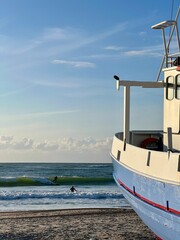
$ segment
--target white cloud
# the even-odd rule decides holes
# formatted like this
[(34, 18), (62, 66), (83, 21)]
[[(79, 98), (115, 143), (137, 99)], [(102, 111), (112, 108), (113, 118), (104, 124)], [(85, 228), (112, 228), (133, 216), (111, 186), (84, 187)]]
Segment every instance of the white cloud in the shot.
[(13, 136), (0, 136), (0, 142), (11, 142), (13, 140)]
[(64, 138), (59, 140), (53, 141), (48, 141), (36, 142), (32, 139), (28, 138), (24, 138), (19, 140), (15, 140), (14, 137), (10, 136), (0, 136), (0, 150), (6, 149), (11, 150), (24, 151), (31, 150), (35, 152), (38, 151), (43, 151), (50, 152), (54, 151), (65, 152), (84, 152), (89, 151), (94, 152), (109, 151), (111, 146), (112, 140), (113, 139), (109, 137), (102, 139), (95, 139), (91, 137), (88, 137), (80, 140), (71, 138)]
[(112, 138), (107, 138), (99, 140), (95, 139), (91, 137), (88, 137), (80, 140), (69, 138), (65, 138), (59, 142), (60, 148), (61, 150), (66, 151), (72, 151), (72, 150), (81, 152), (82, 151), (90, 150), (91, 151), (100, 151), (104, 149), (110, 149), (111, 144), (112, 142)]
[(24, 138), (22, 140), (15, 142), (17, 141), (13, 141), (13, 143), (11, 140), (11, 146), (13, 149), (20, 150), (31, 150), (33, 146), (33, 141), (32, 139)]
[(59, 60), (53, 60), (52, 63), (54, 64), (58, 64), (62, 65), (60, 64), (68, 65), (78, 68), (90, 68), (95, 67), (95, 64), (90, 62), (82, 61), (75, 61)]
[(0, 136), (0, 149), (6, 149), (10, 147), (11, 147), (11, 142), (13, 141), (13, 137), (11, 136)]
[(35, 148), (39, 150), (46, 151), (54, 151), (58, 150), (59, 146), (57, 143), (51, 143), (46, 141), (41, 143), (36, 144)]
[(112, 46), (106, 46), (105, 48), (106, 50), (110, 50), (117, 51), (122, 50), (125, 48), (120, 46), (110, 45)]

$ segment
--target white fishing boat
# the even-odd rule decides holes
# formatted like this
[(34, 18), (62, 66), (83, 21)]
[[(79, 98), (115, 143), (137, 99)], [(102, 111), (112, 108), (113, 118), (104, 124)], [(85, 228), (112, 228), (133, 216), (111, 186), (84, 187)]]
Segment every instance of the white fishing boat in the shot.
[[(158, 76), (156, 81), (152, 82), (142, 81), (134, 81), (120, 80), (118, 76), (113, 76), (116, 80), (117, 88), (124, 87), (124, 121), (123, 132), (116, 133), (113, 140), (111, 155), (113, 166), (113, 176), (120, 190), (133, 208), (147, 226), (156, 234), (158, 239), (169, 240), (176, 240), (180, 239), (180, 41), (178, 27), (178, 19), (180, 12), (179, 7), (175, 20), (171, 20), (162, 22), (153, 26), (152, 29), (158, 30), (162, 31), (165, 52)], [(132, 87), (152, 88), (161, 88), (164, 93), (164, 97), (163, 122), (162, 131), (148, 131), (135, 131), (130, 130), (130, 91)], [(176, 40), (178, 52), (170, 54), (169, 50), (174, 36)], [(169, 27), (171, 31), (168, 41), (166, 38), (166, 32)], [(161, 72), (163, 73), (164, 79), (160, 80)]]

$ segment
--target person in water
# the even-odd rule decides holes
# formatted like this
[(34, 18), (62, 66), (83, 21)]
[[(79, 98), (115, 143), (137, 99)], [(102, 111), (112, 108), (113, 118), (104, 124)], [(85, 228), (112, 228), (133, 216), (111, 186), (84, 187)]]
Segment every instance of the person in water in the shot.
[(73, 186), (70, 188), (71, 193), (72, 192), (77, 192), (76, 188)]
[(59, 177), (55, 176), (53, 182), (56, 183), (58, 178)]

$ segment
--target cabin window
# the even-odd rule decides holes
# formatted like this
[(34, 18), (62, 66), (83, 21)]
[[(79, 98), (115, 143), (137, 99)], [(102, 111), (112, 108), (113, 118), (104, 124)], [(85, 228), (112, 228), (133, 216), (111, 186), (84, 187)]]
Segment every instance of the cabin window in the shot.
[(176, 78), (176, 98), (179, 99), (180, 99), (180, 76), (179, 74)]
[(168, 100), (172, 100), (174, 97), (174, 78), (175, 77), (171, 76), (167, 78), (167, 82), (166, 93), (166, 97)]

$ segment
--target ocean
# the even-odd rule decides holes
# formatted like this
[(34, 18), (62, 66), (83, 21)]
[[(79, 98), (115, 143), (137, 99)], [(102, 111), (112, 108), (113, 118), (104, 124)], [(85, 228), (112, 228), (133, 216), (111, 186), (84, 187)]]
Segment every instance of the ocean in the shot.
[[(112, 175), (112, 164), (78, 163), (0, 163), (0, 211), (17, 211), (44, 210), (63, 209), (86, 208), (116, 208), (129, 207), (129, 205), (119, 190), (114, 181)], [(72, 193), (70, 190), (71, 186), (75, 187), (77, 191)]]

